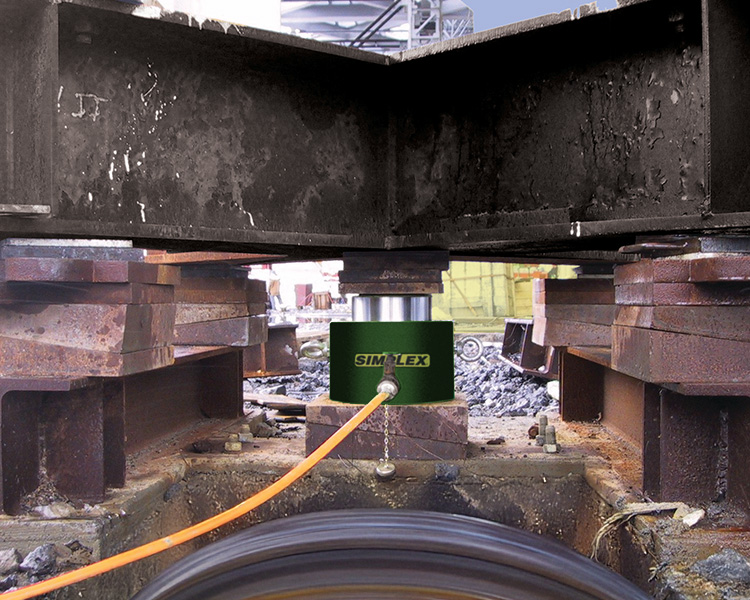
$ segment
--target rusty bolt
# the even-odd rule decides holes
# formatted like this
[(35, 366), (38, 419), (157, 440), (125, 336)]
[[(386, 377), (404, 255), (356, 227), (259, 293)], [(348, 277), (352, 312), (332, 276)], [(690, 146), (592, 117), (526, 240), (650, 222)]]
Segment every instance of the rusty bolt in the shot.
[(539, 434), (541, 435), (545, 435), (546, 428), (548, 424), (548, 419), (547, 415), (541, 414), (538, 419), (539, 423)]
[(543, 446), (545, 443), (545, 435), (548, 424), (548, 416), (543, 414), (539, 416), (538, 433), (536, 437), (536, 444), (539, 446)]
[(559, 445), (557, 444), (555, 427), (551, 425), (546, 427), (545, 434), (545, 441), (543, 447), (544, 453), (558, 453), (560, 449)]

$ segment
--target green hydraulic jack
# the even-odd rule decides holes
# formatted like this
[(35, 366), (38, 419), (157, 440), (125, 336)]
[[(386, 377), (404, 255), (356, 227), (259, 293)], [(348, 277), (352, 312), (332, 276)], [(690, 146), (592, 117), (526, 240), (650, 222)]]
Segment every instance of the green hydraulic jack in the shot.
[[(330, 388), (328, 396), (322, 396), (311, 402), (307, 412), (306, 451), (312, 452), (332, 427), (344, 422), (356, 407), (367, 403), (379, 387), (389, 387), (391, 376), (398, 380), (398, 390), (383, 406), (383, 412), (354, 433), (341, 448), (341, 456), (351, 458), (382, 458), (375, 474), (380, 478), (388, 478), (395, 472), (389, 455), (412, 460), (457, 459), (465, 457), (468, 434), (468, 407), (463, 397), (456, 397), (454, 378), (455, 350), (452, 321), (431, 321), (431, 295), (443, 290), (441, 272), (449, 268), (449, 254), (444, 251), (426, 250), (422, 251), (373, 251), (344, 253), (344, 269), (339, 274), (339, 293), (351, 296), (352, 322), (331, 322), (329, 333)], [(383, 452), (373, 436), (379, 429), (378, 416), (382, 416)]]
[(449, 321), (405, 321), (401, 322), (342, 322), (330, 323), (330, 400), (354, 404), (365, 404), (369, 401), (381, 378), (387, 355), (394, 355), (400, 386), (399, 394), (390, 401), (390, 405), (406, 405), (454, 400), (454, 370), (453, 323)]
[(419, 403), (454, 400), (453, 322), (407, 321), (402, 322), (354, 322), (332, 323), (330, 329), (330, 400), (358, 404), (366, 403), (374, 391), (388, 393), (390, 398), (384, 405), (383, 455), (375, 469), (375, 475), (381, 482), (395, 478), (396, 468), (389, 455), (389, 405), (407, 405)]

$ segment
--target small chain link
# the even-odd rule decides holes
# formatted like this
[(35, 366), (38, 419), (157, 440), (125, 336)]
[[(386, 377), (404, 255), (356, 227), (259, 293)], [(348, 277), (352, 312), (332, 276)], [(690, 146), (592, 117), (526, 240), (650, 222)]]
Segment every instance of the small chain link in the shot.
[(389, 462), (389, 405), (385, 403), (384, 408), (384, 462)]

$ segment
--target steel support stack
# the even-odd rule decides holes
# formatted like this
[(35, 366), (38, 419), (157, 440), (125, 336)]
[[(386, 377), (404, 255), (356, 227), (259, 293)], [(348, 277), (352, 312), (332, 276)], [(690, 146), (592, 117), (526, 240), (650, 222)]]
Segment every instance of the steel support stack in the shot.
[(103, 501), (106, 488), (123, 486), (126, 474), (126, 456), (144, 449), (165, 436), (193, 424), (205, 417), (234, 418), (241, 416), (241, 348), (175, 346), (175, 292), (181, 281), (179, 267), (144, 263), (146, 253), (123, 242), (7, 240), (0, 247), (0, 493), (0, 512), (19, 513), (23, 496), (44, 483), (51, 483), (60, 495), (88, 502)]
[[(348, 253), (344, 255), (344, 269), (339, 275), (341, 294), (361, 294), (354, 301), (354, 321), (431, 321), (429, 294), (442, 292), (442, 271), (449, 267), (448, 252), (392, 252)], [(468, 406), (464, 398), (459, 397), (446, 402), (434, 402), (443, 399), (425, 397), (416, 404), (390, 407), (390, 457), (407, 459), (426, 460), (442, 459), (449, 460), (465, 458), (468, 439)], [(331, 400), (326, 397), (318, 398), (307, 407), (306, 450), (309, 454), (332, 433), (342, 425), (377, 392), (374, 384), (372, 389), (365, 392), (369, 397), (352, 399), (351, 403)], [(382, 456), (384, 439), (384, 411), (378, 411), (337, 449), (340, 455), (349, 458), (378, 458)], [(431, 348), (435, 352), (453, 352), (451, 348)], [(412, 389), (408, 393), (419, 395), (421, 391)], [(332, 347), (332, 361), (336, 349)], [(345, 399), (347, 390), (340, 395)]]
[(690, 254), (649, 258), (615, 268), (615, 316), (612, 328), (612, 346), (588, 348), (574, 345), (572, 336), (562, 360), (562, 417), (567, 420), (600, 420), (636, 447), (641, 455), (643, 491), (654, 499), (707, 503), (724, 500), (743, 511), (750, 510), (744, 466), (750, 438), (750, 370), (750, 255), (739, 252), (699, 252)]

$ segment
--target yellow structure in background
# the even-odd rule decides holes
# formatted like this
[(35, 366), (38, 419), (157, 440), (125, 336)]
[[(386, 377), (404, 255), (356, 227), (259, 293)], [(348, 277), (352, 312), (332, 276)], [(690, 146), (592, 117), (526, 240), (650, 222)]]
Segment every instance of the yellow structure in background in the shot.
[(452, 261), (449, 270), (443, 273), (444, 293), (433, 295), (432, 316), (434, 320), (453, 320), (459, 330), (503, 331), (505, 317), (532, 317), (532, 279), (537, 278), (575, 278), (574, 266), (564, 265), (535, 265), (492, 262), (474, 262)]

